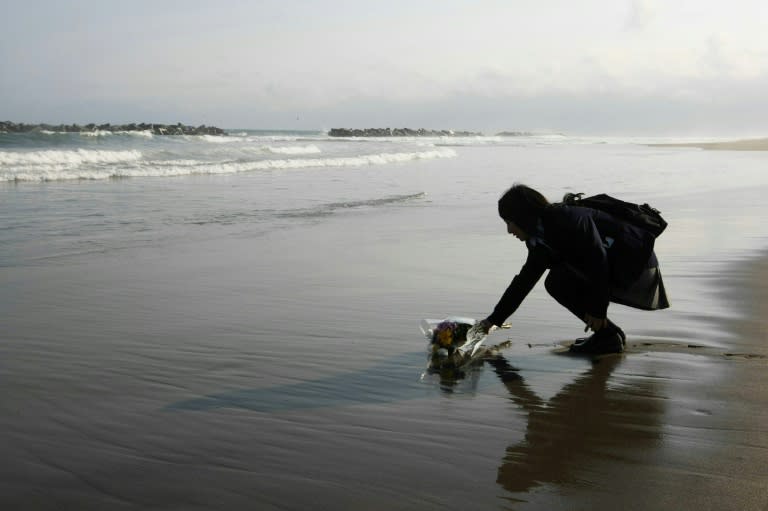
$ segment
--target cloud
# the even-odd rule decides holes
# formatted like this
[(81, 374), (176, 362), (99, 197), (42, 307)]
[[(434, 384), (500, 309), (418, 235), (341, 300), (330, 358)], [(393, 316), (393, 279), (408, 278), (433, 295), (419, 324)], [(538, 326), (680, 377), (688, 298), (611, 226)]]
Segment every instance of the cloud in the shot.
[[(343, 10), (309, 3), (297, 11), (277, 1), (236, 3), (236, 8), (221, 9), (217, 4), (198, 4), (191, 10), (164, 4), (158, 14), (153, 4), (141, 3), (130, 14), (102, 2), (95, 11), (58, 7), (54, 19), (38, 20), (35, 8), (13, 7), (14, 21), (0, 17), (0, 28), (14, 30), (0, 47), (0, 95), (5, 99), (0, 116), (15, 120), (77, 122), (135, 120), (216, 124), (241, 127), (292, 127), (298, 114), (307, 128), (381, 125), (469, 129), (551, 128), (557, 130), (645, 129), (655, 124), (661, 129), (715, 123), (715, 113), (723, 117), (723, 125), (738, 126), (737, 110), (746, 124), (755, 124), (756, 111), (765, 116), (766, 99), (754, 92), (768, 87), (768, 41), (760, 21), (765, 3), (747, 2), (726, 10), (692, 0), (664, 3), (654, 0), (606, 3), (593, 0), (580, 3), (559, 0), (549, 3), (487, 2), (483, 7), (452, 1), (437, 9), (400, 0), (374, 9), (350, 4)], [(35, 29), (42, 35), (36, 38), (23, 37)]]
[(655, 17), (656, 11), (655, 5), (653, 4), (652, 0), (633, 0), (630, 4), (630, 10), (625, 23), (625, 29), (629, 31), (641, 31), (649, 27)]

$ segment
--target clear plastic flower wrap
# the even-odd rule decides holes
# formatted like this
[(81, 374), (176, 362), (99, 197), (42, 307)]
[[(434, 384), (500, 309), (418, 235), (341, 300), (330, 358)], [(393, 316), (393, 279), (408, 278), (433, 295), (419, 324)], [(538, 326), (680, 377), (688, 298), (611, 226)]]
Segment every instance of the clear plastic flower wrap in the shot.
[(476, 322), (473, 318), (452, 316), (441, 320), (431, 319), (426, 319), (421, 322), (421, 329), (428, 341), (429, 369), (435, 369), (458, 368), (471, 360), (486, 337), (484, 333), (475, 328)]
[(447, 357), (453, 355), (462, 346), (467, 342), (467, 334), (475, 323), (474, 318), (460, 317), (449, 317), (442, 320), (426, 319), (421, 322), (421, 327), (422, 331), (429, 342), (429, 349), (432, 355)]

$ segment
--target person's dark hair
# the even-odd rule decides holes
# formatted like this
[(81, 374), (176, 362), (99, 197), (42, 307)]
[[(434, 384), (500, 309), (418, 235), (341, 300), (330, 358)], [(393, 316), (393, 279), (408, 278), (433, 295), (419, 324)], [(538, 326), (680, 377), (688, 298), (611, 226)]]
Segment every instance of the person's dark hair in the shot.
[(528, 234), (533, 234), (536, 230), (538, 221), (545, 208), (551, 203), (539, 192), (525, 185), (519, 184), (515, 184), (502, 195), (498, 202), (498, 209), (500, 217), (506, 221), (511, 221)]

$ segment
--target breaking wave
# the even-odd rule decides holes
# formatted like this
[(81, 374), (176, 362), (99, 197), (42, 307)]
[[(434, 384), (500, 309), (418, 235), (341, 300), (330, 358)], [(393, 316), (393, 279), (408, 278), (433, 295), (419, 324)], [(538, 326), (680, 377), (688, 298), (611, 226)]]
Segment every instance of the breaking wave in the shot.
[(306, 146), (264, 146), (264, 150), (271, 153), (278, 154), (296, 155), (301, 154), (318, 154), (322, 152), (320, 148), (315, 145), (308, 145)]
[(47, 165), (54, 166), (74, 166), (86, 164), (108, 164), (139, 161), (142, 157), (142, 153), (137, 150), (114, 151), (100, 150), (78, 149), (74, 150), (51, 150), (20, 152), (0, 152), (0, 168), (8, 166), (42, 166)]
[[(50, 150), (29, 152), (0, 152), (0, 181), (39, 181), (141, 177), (164, 177), (203, 174), (228, 174), (264, 170), (280, 170), (337, 167), (357, 167), (407, 162), (415, 160), (456, 157), (454, 149), (438, 147), (423, 151), (411, 152), (383, 153), (330, 158), (265, 159), (248, 161), (227, 161), (215, 162), (187, 159), (161, 160), (144, 160), (141, 152), (136, 150), (120, 151), (105, 151), (80, 149), (67, 151)], [(321, 151), (312, 146), (300, 146), (287, 150), (307, 154)]]

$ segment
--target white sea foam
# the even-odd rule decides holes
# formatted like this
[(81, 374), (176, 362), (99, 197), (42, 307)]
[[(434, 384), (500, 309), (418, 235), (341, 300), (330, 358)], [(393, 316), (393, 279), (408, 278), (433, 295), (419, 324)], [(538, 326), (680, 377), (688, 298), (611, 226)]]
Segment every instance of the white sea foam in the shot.
[(114, 151), (77, 149), (75, 150), (51, 150), (20, 152), (13, 151), (5, 152), (0, 152), (0, 168), (11, 166), (19, 166), (60, 165), (75, 166), (85, 164), (91, 164), (116, 163), (136, 161), (142, 159), (142, 153), (137, 150)]
[(144, 130), (140, 131), (120, 131), (114, 132), (115, 134), (126, 135), (135, 137), (146, 138), (153, 138), (154, 136), (152, 130)]
[(150, 162), (145, 167), (126, 169), (129, 173), (120, 176), (135, 176), (201, 174), (224, 174), (263, 170), (299, 169), (306, 168), (339, 167), (347, 167), (379, 165), (424, 159), (447, 158), (456, 156), (455, 150), (448, 148), (438, 148), (430, 151), (403, 153), (385, 153), (333, 158), (301, 159), (262, 160), (252, 161), (231, 161), (214, 163), (191, 160), (182, 160)]
[(247, 137), (248, 142), (291, 142), (304, 139), (308, 137), (302, 137), (298, 135), (252, 135)]
[(88, 131), (80, 132), (80, 136), (89, 137), (99, 137), (112, 136), (113, 132), (112, 131), (104, 130), (96, 130), (92, 131)]
[(312, 145), (302, 146), (263, 146), (263, 149), (268, 152), (278, 154), (294, 155), (307, 154), (318, 154), (322, 152), (320, 148), (313, 144)]
[(213, 143), (223, 144), (230, 143), (242, 143), (242, 137), (234, 137), (214, 135), (209, 135), (185, 135), (185, 137), (193, 137), (192, 139), (202, 140), (206, 142)]
[(147, 161), (141, 161), (142, 156), (139, 151), (91, 151), (87, 150), (67, 151), (42, 151), (31, 153), (0, 153), (0, 181), (43, 181), (77, 179), (104, 179), (116, 177), (156, 177), (204, 174), (229, 174), (252, 171), (336, 167), (356, 167), (404, 162), (423, 159), (450, 158), (456, 156), (455, 150), (448, 148), (436, 148), (428, 151), (396, 153), (384, 153), (333, 158), (304, 158), (269, 160), (213, 162), (187, 159)]
[(209, 162), (204, 162), (199, 160), (179, 159), (174, 160), (163, 160), (146, 162), (148, 166), (156, 166), (160, 167), (164, 166), (175, 167), (200, 167), (198, 166), (209, 164)]

